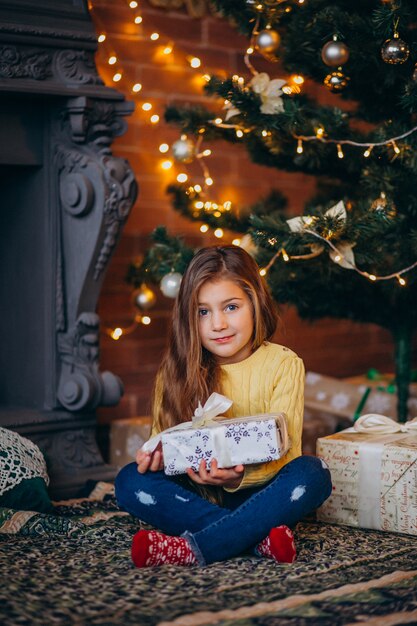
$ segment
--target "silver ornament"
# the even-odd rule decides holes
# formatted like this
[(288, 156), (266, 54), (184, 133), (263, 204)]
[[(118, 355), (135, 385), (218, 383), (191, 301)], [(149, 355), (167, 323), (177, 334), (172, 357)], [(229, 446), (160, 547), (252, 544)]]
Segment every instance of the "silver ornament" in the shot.
[(144, 283), (140, 287), (133, 292), (132, 297), (132, 302), (139, 310), (144, 311), (149, 309), (153, 307), (156, 301), (156, 296), (154, 292)]
[(175, 298), (178, 294), (180, 287), (182, 279), (182, 275), (177, 272), (171, 272), (163, 277), (160, 283), (160, 288), (162, 292), (166, 297)]
[(349, 50), (347, 46), (342, 41), (333, 40), (326, 43), (323, 47), (321, 53), (321, 57), (323, 62), (327, 65), (331, 67), (337, 67), (347, 62), (349, 58)]
[(399, 38), (398, 34), (394, 34), (394, 37), (385, 41), (381, 49), (381, 56), (384, 62), (391, 64), (401, 64), (407, 61), (410, 51), (408, 44), (406, 42)]
[(195, 154), (195, 147), (193, 142), (185, 137), (181, 137), (179, 140), (175, 141), (172, 145), (172, 150), (173, 156), (176, 161), (183, 163), (189, 163), (193, 161)]
[(262, 53), (270, 54), (276, 51), (279, 46), (281, 39), (280, 35), (275, 30), (269, 29), (264, 29), (259, 31), (255, 38), (255, 45), (256, 49)]

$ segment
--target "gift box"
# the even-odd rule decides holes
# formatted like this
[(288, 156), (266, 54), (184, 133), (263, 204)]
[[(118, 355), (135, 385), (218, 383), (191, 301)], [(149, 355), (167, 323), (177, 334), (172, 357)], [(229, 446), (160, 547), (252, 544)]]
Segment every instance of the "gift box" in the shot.
[[(380, 381), (371, 380), (364, 376), (342, 380), (307, 371), (305, 389), (305, 408), (311, 412), (327, 414), (352, 421), (356, 417), (362, 414), (376, 413), (393, 417), (397, 416), (397, 396), (391, 383), (384, 384)], [(408, 405), (410, 418), (417, 415), (417, 387), (413, 383), (410, 387), (410, 394)]]
[(354, 427), (333, 435), (319, 439), (317, 443), (317, 455), (327, 463), (331, 472), (333, 488), (332, 494), (317, 512), (318, 519), (327, 522), (366, 528), (417, 535), (417, 419), (402, 425), (384, 416), (372, 414), (359, 418)]
[(110, 430), (110, 464), (118, 469), (135, 460), (136, 453), (150, 437), (152, 418), (149, 416), (139, 416), (135, 417), (115, 420), (111, 423)]
[(199, 406), (194, 415), (193, 420), (166, 430), (146, 443), (142, 448), (147, 451), (153, 451), (161, 441), (162, 444), (165, 474), (172, 475), (185, 473), (188, 467), (197, 471), (201, 461), (205, 459), (208, 469), (214, 457), (218, 462), (218, 467), (231, 467), (241, 464), (245, 465), (276, 460), (285, 454), (289, 446), (286, 421), (284, 413), (248, 416), (231, 419), (223, 418), (218, 414), (227, 410), (233, 402), (217, 393), (211, 395), (204, 407)]

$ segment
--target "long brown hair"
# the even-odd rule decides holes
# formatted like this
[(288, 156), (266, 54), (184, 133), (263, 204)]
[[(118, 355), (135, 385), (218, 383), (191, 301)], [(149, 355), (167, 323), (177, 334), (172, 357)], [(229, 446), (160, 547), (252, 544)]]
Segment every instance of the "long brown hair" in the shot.
[(263, 280), (260, 275), (258, 266), (252, 257), (240, 247), (228, 245), (203, 248), (197, 252), (184, 274), (174, 307), (168, 343), (157, 377), (154, 392), (154, 419), (159, 431), (190, 419), (199, 401), (203, 404), (213, 391), (221, 391), (220, 378), (221, 371), (214, 355), (202, 347), (199, 332), (198, 295), (202, 285), (208, 281), (227, 279), (234, 281), (248, 296), (252, 305), (254, 321), (254, 330), (252, 340), (252, 350), (256, 350), (265, 340), (270, 339), (276, 329), (278, 317), (276, 308)]

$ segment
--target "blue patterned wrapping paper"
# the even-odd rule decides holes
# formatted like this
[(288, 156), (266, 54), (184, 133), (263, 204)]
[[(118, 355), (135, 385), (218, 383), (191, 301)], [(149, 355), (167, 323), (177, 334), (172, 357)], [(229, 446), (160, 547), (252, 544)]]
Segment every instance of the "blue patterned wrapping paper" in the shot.
[(270, 414), (236, 419), (223, 419), (214, 424), (199, 428), (175, 429), (162, 433), (162, 441), (165, 471), (166, 475), (173, 475), (185, 473), (187, 468), (198, 469), (201, 460), (205, 460), (209, 469), (212, 458), (217, 459), (219, 467), (232, 467), (239, 464), (245, 465), (276, 460), (285, 454), (288, 449), (288, 441), (285, 414), (274, 415)]

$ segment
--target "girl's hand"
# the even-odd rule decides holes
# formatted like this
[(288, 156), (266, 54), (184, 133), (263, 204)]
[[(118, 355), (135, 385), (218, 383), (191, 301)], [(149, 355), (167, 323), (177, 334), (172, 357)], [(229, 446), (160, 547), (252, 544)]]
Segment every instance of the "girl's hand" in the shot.
[(202, 485), (213, 485), (227, 487), (233, 489), (237, 488), (240, 484), (243, 477), (244, 467), (243, 465), (238, 465), (232, 468), (218, 468), (217, 460), (212, 458), (210, 470), (209, 472), (207, 469), (205, 460), (201, 460), (198, 472), (194, 472), (191, 468), (187, 468), (187, 475), (195, 482)]
[(159, 471), (163, 469), (163, 457), (161, 444), (158, 444), (157, 448), (152, 453), (146, 452), (140, 449), (136, 452), (136, 462), (138, 465), (138, 469), (137, 467), (139, 473), (146, 473), (148, 470), (153, 471)]

